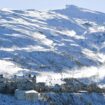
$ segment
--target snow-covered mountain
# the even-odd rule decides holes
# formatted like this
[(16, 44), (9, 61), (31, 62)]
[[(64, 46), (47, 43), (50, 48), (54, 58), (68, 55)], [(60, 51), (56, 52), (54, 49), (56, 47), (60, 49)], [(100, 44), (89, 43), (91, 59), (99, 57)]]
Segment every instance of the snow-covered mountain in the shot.
[[(56, 10), (43, 12), (35, 10), (28, 10), (24, 11), (20, 10), (15, 10), (1, 9), (0, 12), (0, 71), (1, 73), (10, 74), (18, 74), (31, 72), (29, 73), (35, 73), (39, 74), (43, 72), (62, 72), (71, 71), (74, 69), (79, 69), (83, 67), (102, 67), (105, 63), (105, 14), (100, 12), (88, 10), (71, 5), (61, 10)], [(99, 71), (95, 70), (95, 74), (99, 73)]]
[[(71, 5), (72, 6), (67, 6), (63, 9), (43, 12), (35, 10), (27, 10), (23, 11), (21, 10), (17, 10), (1, 9), (0, 12), (0, 74), (3, 73), (7, 76), (17, 74), (15, 75), (28, 74), (26, 73), (40, 74), (38, 80), (39, 81), (46, 81), (46, 83), (52, 82), (53, 83), (61, 83), (61, 78), (70, 77), (75, 77), (82, 81), (86, 83), (91, 82), (97, 82), (98, 86), (105, 87), (104, 82), (105, 84), (105, 69), (104, 71), (105, 65), (105, 14), (100, 12), (90, 10), (81, 8)], [(85, 105), (83, 104), (92, 105), (104, 105), (105, 101), (105, 94), (101, 94), (91, 93), (93, 94), (83, 93), (74, 94), (70, 95), (72, 99), (73, 105)], [(14, 105), (16, 104), (23, 105), (23, 103), (28, 105), (31, 103), (17, 101), (12, 97), (5, 96), (0, 94), (1, 99), (0, 101), (1, 105), (5, 105), (9, 104)], [(31, 104), (34, 105), (42, 105), (38, 102)]]

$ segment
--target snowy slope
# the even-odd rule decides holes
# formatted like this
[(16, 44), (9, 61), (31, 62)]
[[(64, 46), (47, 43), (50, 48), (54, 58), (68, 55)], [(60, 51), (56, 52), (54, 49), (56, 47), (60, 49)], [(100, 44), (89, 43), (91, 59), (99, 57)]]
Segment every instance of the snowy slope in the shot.
[[(67, 93), (69, 94), (65, 93), (61, 95), (61, 94), (56, 95), (54, 94), (51, 96), (53, 101), (56, 103), (53, 105), (104, 105), (105, 103), (105, 94), (95, 93)], [(0, 95), (0, 105), (52, 105), (46, 102), (39, 101), (33, 102), (18, 100), (17, 100), (12, 96)]]
[[(20, 10), (15, 10), (1, 9), (0, 12), (0, 73), (3, 73), (7, 75), (31, 73), (39, 74), (43, 75), (43, 72), (49, 72), (50, 75), (52, 71), (53, 72), (55, 73), (62, 72), (69, 72), (73, 75), (75, 74), (70, 71), (77, 71), (81, 73), (79, 75), (81, 79), (82, 77), (83, 76), (88, 76), (87, 75), (84, 70), (80, 70), (83, 68), (82, 67), (87, 69), (96, 67), (93, 71), (95, 75), (91, 74), (87, 77), (90, 77), (99, 74), (99, 75), (102, 73), (103, 69), (99, 71), (97, 68), (101, 68), (104, 66), (105, 62), (105, 14), (103, 13), (84, 9), (71, 5), (72, 6), (68, 6), (64, 9), (44, 12), (33, 10), (28, 10), (24, 11)], [(99, 76), (101, 79), (105, 77), (105, 72), (102, 77), (102, 78)]]
[[(105, 14), (100, 12), (88, 10), (71, 5), (66, 7), (65, 9), (44, 12), (33, 10), (28, 10), (24, 11), (20, 10), (12, 10), (4, 9), (0, 10), (0, 73), (4, 73), (7, 76), (18, 74), (18, 75), (30, 73), (40, 74), (37, 79), (39, 81), (44, 81), (48, 83), (52, 81), (53, 84), (57, 83), (61, 84), (61, 78), (72, 77), (77, 78), (86, 83), (96, 82), (101, 87), (105, 87), (104, 82), (105, 84), (105, 69), (104, 71), (105, 65)], [(72, 99), (73, 105), (85, 105), (83, 104), (92, 105), (104, 105), (105, 101), (105, 94), (98, 94), (94, 93), (90, 94), (83, 94), (79, 93), (77, 94), (70, 95)], [(0, 94), (0, 105), (9, 105), (7, 104), (16, 105), (41, 105), (41, 102), (31, 103), (19, 101), (10, 96), (5, 96)]]

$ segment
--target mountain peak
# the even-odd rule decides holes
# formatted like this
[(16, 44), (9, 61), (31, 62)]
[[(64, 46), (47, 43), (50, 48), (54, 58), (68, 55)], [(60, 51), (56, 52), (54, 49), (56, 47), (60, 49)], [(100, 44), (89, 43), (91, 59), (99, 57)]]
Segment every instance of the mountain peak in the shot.
[[(104, 26), (105, 18), (105, 14), (100, 13), (96, 13), (89, 11), (84, 11), (77, 7), (73, 5), (69, 5), (71, 6), (66, 6), (66, 9), (56, 10), (53, 13), (52, 11), (46, 12), (38, 12), (34, 10), (24, 11), (14, 10), (10, 10), (13, 11), (9, 14), (7, 13), (8, 9), (3, 9), (3, 12), (0, 13), (0, 56), (1, 62), (7, 62), (4, 68), (8, 68), (7, 66), (12, 63), (18, 66), (12, 70), (16, 70), (16, 74), (20, 73), (25, 71), (27, 73), (28, 70), (31, 70), (35, 72), (39, 72), (43, 70), (47, 72), (47, 70), (56, 72), (59, 71), (65, 71), (63, 70), (68, 69), (70, 70), (76, 67), (91, 66), (97, 66), (103, 64), (104, 60), (104, 58), (97, 56), (97, 51), (101, 57), (101, 53), (105, 53), (104, 46), (104, 30), (105, 32)], [(86, 52), (90, 53), (90, 55), (86, 55), (88, 54)], [(99, 47), (102, 45), (104, 47)]]
[(71, 9), (77, 9), (80, 8), (75, 5), (66, 5), (66, 8)]

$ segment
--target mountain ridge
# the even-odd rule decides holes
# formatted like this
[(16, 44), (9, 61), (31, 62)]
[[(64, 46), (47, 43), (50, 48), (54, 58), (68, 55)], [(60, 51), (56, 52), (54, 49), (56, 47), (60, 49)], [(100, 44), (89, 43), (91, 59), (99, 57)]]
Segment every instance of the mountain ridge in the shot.
[(5, 9), (0, 10), (0, 21), (1, 19), (0, 28), (0, 62), (7, 62), (7, 65), (4, 64), (4, 68), (2, 71), (2, 66), (0, 69), (3, 73), (3, 71), (7, 72), (5, 68), (8, 68), (9, 64), (9, 63), (13, 66), (9, 67), (12, 69), (16, 69), (16, 71), (12, 70), (14, 75), (15, 74), (28, 72), (32, 72), (38, 73), (42, 71), (48, 71), (61, 72), (69, 69), (70, 70), (74, 68), (78, 68), (86, 66), (88, 67), (95, 66), (99, 66), (104, 64), (105, 60), (104, 56), (105, 50), (104, 42), (105, 40), (104, 36), (105, 32), (105, 24), (104, 26), (105, 20), (105, 14), (103, 13), (90, 11), (86, 9), (82, 9), (78, 7), (71, 5), (73, 6), (68, 6), (64, 9), (60, 10), (56, 10), (45, 12), (38, 11), (34, 10), (28, 10), (24, 11), (18, 10), (11, 10)]

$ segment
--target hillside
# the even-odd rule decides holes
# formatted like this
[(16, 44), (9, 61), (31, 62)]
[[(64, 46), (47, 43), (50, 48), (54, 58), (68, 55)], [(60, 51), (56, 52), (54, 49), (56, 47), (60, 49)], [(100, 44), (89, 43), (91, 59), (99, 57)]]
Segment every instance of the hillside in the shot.
[[(38, 75), (37, 81), (43, 81), (47, 83), (47, 84), (51, 83), (56, 84), (56, 83), (61, 84), (62, 82), (61, 78), (74, 77), (81, 81), (88, 84), (94, 82), (101, 87), (105, 87), (104, 82), (105, 84), (105, 69), (104, 71), (105, 65), (105, 14), (97, 11), (93, 11), (85, 9), (71, 5), (72, 6), (67, 6), (63, 9), (49, 11), (43, 12), (45, 11), (39, 11), (31, 9), (29, 10), (17, 10), (1, 9), (0, 12), (0, 74), (4, 74), (6, 77), (9, 76), (17, 75), (21, 76), (29, 73)], [(86, 93), (74, 93), (70, 95), (72, 101), (71, 101), (73, 105), (83, 105), (87, 103), (87, 105), (92, 105), (86, 102), (90, 102), (94, 105), (104, 105), (105, 99), (104, 94), (100, 94), (94, 93), (90, 94)], [(23, 105), (23, 103), (28, 105), (32, 104), (33, 105), (42, 105), (39, 101), (34, 104), (20, 101), (14, 99), (14, 97), (2, 95), (0, 94), (1, 99), (0, 102), (3, 105), (11, 104), (12, 105), (17, 105), (15, 104)], [(62, 96), (66, 101), (67, 96), (65, 95), (66, 99)], [(60, 100), (61, 96), (57, 99)]]
[[(71, 5), (61, 10), (56, 10), (43, 12), (35, 10), (24, 10), (26, 11), (18, 10), (12, 10), (4, 9), (0, 10), (0, 73), (5, 73), (3, 74), (9, 75), (31, 73), (40, 74), (46, 72), (50, 74), (52, 72), (56, 74), (57, 73), (72, 72), (72, 71), (77, 70), (75, 71), (81, 72), (87, 75), (88, 74), (84, 72), (88, 70), (89, 70), (94, 74), (90, 73), (90, 77), (92, 75), (97, 75), (98, 73), (99, 77), (102, 73), (104, 73), (102, 78), (103, 78), (105, 73), (101, 70), (97, 70), (98, 67), (103, 68), (105, 61), (105, 14), (100, 12), (88, 10)], [(80, 69), (84, 68), (84, 66), (86, 70), (82, 71)], [(91, 70), (88, 68), (94, 68), (94, 70)], [(73, 76), (75, 73), (73, 72)]]

